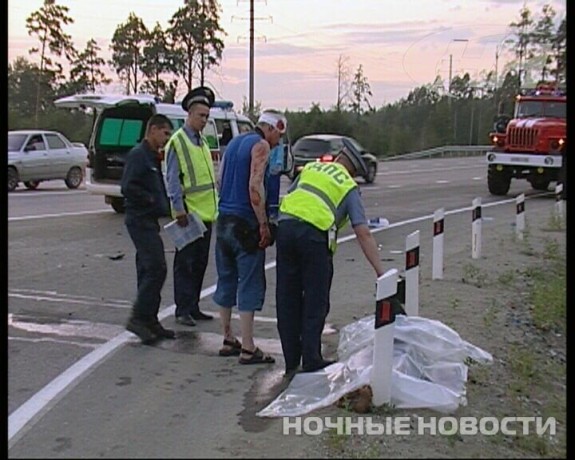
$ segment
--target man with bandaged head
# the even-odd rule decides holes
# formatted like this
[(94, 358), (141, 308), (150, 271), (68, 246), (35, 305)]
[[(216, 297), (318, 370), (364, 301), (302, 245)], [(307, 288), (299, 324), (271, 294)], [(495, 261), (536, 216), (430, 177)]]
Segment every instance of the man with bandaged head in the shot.
[[(265, 249), (273, 242), (270, 230), (268, 190), (266, 188), (270, 151), (279, 145), (281, 137), (286, 131), (287, 121), (284, 115), (277, 111), (267, 110), (260, 115), (254, 131), (239, 135), (229, 143), (220, 166), (218, 216), (216, 224), (216, 266), (219, 280), (212, 300), (220, 306), (220, 315), (224, 338), (222, 347), (218, 353), (222, 356), (239, 356), (239, 364), (262, 364), (275, 362), (274, 358), (255, 345), (253, 336), (254, 314), (263, 308), (266, 287), (265, 270)], [(235, 336), (231, 327), (231, 310), (237, 304), (240, 317), (241, 343)], [(279, 187), (274, 187), (275, 203), (279, 198)]]

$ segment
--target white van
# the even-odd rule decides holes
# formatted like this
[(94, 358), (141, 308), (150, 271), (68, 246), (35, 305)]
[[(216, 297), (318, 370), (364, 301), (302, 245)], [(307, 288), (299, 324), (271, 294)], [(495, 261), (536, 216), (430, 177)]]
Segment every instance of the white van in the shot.
[[(184, 124), (187, 114), (179, 104), (162, 103), (154, 96), (145, 94), (129, 95), (79, 94), (58, 99), (54, 102), (56, 107), (72, 109), (94, 108), (97, 114), (88, 148), (89, 152), (85, 181), (87, 192), (104, 196), (107, 203), (118, 213), (124, 212), (124, 202), (120, 186), (125, 156), (131, 148), (144, 138), (147, 120), (155, 113), (164, 114), (171, 120), (175, 131)], [(233, 111), (233, 103), (228, 101), (216, 101), (210, 112), (210, 116), (203, 132), (210, 146), (213, 160), (217, 162), (230, 140), (239, 134), (253, 129), (254, 125), (250, 119)]]

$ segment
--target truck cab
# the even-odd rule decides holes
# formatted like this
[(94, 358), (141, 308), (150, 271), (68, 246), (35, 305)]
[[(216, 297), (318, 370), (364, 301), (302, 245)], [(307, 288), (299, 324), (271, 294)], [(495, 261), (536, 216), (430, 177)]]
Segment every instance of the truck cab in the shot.
[[(94, 109), (96, 115), (88, 147), (88, 160), (85, 182), (88, 193), (104, 196), (106, 202), (118, 213), (124, 213), (124, 202), (120, 185), (125, 158), (130, 149), (144, 138), (147, 120), (156, 112), (166, 115), (172, 122), (174, 131), (182, 126), (188, 115), (179, 104), (164, 103), (154, 96), (145, 94), (128, 95), (78, 94), (58, 99), (54, 102), (56, 107), (81, 110)], [(203, 132), (211, 149), (213, 161), (217, 164), (229, 140), (243, 132), (252, 130), (255, 126), (249, 118), (233, 111), (233, 103), (229, 101), (216, 101), (210, 111), (210, 116)]]
[(494, 131), (489, 134), (493, 149), (486, 154), (488, 166), (488, 188), (492, 195), (507, 195), (512, 179), (526, 179), (535, 190), (547, 190), (551, 181), (561, 181), (564, 174), (566, 159), (566, 93), (552, 84), (541, 83), (535, 88), (522, 90), (516, 97), (514, 112), (512, 119), (502, 117), (495, 123)]

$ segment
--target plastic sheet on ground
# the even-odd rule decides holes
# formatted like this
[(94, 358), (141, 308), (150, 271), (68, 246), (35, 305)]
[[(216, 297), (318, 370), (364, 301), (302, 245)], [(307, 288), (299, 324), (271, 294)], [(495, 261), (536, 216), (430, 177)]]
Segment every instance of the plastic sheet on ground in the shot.
[[(452, 413), (461, 405), (466, 405), (467, 360), (489, 365), (493, 360), (491, 354), (465, 341), (453, 330), (439, 321), (424, 318), (397, 315), (394, 327), (394, 352), (390, 403), (397, 408), (428, 408), (444, 413)], [(296, 374), (286, 389), (274, 400), (255, 415), (262, 417), (301, 416), (314, 410), (334, 404), (341, 397), (369, 383), (373, 360), (374, 317), (370, 315), (346, 326), (340, 332), (340, 342), (338, 348), (338, 362), (316, 372)]]

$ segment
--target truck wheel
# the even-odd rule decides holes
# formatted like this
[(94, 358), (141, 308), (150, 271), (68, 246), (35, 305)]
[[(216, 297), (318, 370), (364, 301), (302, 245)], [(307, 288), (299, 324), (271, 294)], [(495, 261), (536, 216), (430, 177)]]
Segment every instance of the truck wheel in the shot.
[(550, 182), (549, 180), (537, 178), (530, 181), (530, 183), (533, 189), (543, 191), (547, 191), (549, 186)]
[(567, 184), (566, 165), (566, 161), (565, 156), (563, 160), (562, 166), (559, 173), (558, 183), (560, 183), (563, 185), (563, 189), (561, 199), (566, 201), (567, 197)]
[(509, 190), (511, 182), (511, 176), (504, 171), (500, 172), (490, 168), (488, 171), (488, 189), (491, 194), (499, 196), (503, 196), (507, 194)]
[(122, 214), (125, 212), (124, 199), (125, 198), (113, 197), (110, 203), (112, 208), (113, 208), (116, 213)]

